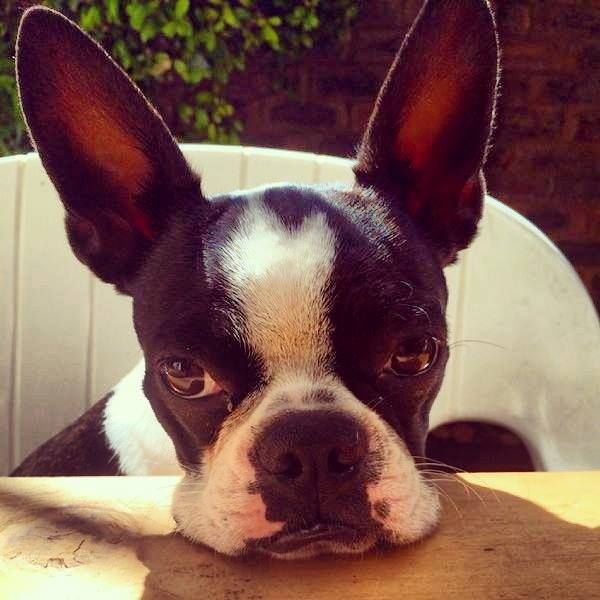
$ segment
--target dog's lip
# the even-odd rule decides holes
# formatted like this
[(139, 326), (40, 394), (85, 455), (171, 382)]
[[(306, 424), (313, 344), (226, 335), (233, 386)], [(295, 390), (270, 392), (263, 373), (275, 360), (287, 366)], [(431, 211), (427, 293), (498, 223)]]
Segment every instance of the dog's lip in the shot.
[(255, 541), (253, 546), (258, 549), (267, 550), (272, 553), (283, 554), (297, 550), (306, 546), (320, 542), (336, 542), (344, 544), (349, 544), (357, 541), (360, 536), (359, 532), (353, 527), (344, 524), (328, 523), (318, 523), (314, 525), (292, 531), (282, 531), (270, 537)]

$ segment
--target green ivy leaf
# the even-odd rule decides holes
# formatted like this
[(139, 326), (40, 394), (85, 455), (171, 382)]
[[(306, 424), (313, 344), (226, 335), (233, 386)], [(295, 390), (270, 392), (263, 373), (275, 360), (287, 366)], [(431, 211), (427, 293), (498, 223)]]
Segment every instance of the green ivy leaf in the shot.
[(236, 29), (240, 27), (239, 21), (236, 15), (229, 4), (225, 3), (223, 7), (222, 17), (224, 22), (230, 26)]
[(79, 22), (82, 28), (86, 31), (93, 31), (98, 25), (102, 23), (102, 18), (100, 10), (97, 6), (91, 6), (84, 9), (81, 14)]
[(217, 132), (216, 125), (212, 122), (208, 124), (207, 129), (207, 136), (210, 141), (216, 141)]
[(197, 129), (201, 130), (205, 129), (209, 125), (210, 121), (208, 112), (204, 109), (200, 108), (196, 108), (194, 115), (195, 119), (194, 120), (194, 125)]
[(206, 76), (206, 71), (200, 67), (192, 67), (189, 71), (188, 79), (188, 83), (195, 85), (201, 82)]
[(175, 70), (180, 76), (184, 81), (187, 81), (189, 74), (188, 68), (185, 62), (184, 63), (181, 59), (177, 59), (173, 62), (173, 66)]
[(208, 21), (214, 21), (218, 19), (220, 15), (220, 14), (216, 9), (209, 7), (208, 7), (204, 9), (204, 18)]
[(140, 32), (144, 21), (146, 17), (147, 13), (147, 6), (142, 4), (136, 3), (132, 3), (126, 6), (126, 11), (129, 17), (129, 22), (131, 26), (135, 31)]
[(204, 104), (207, 105), (212, 103), (213, 99), (213, 94), (210, 92), (206, 91), (202, 91), (202, 92), (197, 93), (195, 97), (197, 102), (200, 104)]
[(261, 29), (261, 34), (263, 39), (269, 46), (275, 50), (280, 50), (280, 45), (279, 36), (276, 30), (269, 24), (264, 24)]
[(150, 73), (156, 78), (160, 77), (163, 74), (168, 71), (172, 68), (172, 64), (170, 56), (164, 52), (159, 52), (154, 55), (154, 63), (150, 69)]
[(176, 33), (182, 37), (190, 37), (193, 33), (193, 28), (190, 22), (186, 20), (187, 21), (181, 21), (176, 24)]
[(176, 19), (180, 19), (187, 14), (189, 10), (190, 4), (189, 0), (176, 0), (175, 5), (174, 11), (174, 15)]
[(113, 45), (112, 52), (122, 66), (126, 70), (130, 69), (132, 62), (132, 58), (127, 47), (124, 41), (120, 39)]
[(247, 9), (240, 7), (236, 7), (234, 10), (236, 17), (239, 23), (240, 22), (249, 20), (252, 18), (252, 14)]
[[(283, 69), (290, 59), (298, 56), (303, 49), (316, 43), (348, 40), (349, 24), (357, 13), (358, 0), (270, 0), (266, 2), (254, 0), (205, 0), (193, 3), (186, 0), (44, 0), (43, 4), (67, 13), (110, 48), (113, 56), (142, 88), (158, 95), (168, 86), (176, 98), (175, 111), (170, 111), (170, 124), (177, 131), (184, 131), (186, 140), (208, 139), (220, 143), (238, 143), (243, 124), (236, 116), (235, 108), (226, 97), (227, 85), (234, 70), (242, 70), (252, 61), (254, 53), (261, 48), (276, 55), (276, 63), (282, 71), (274, 76), (273, 86), (279, 82), (281, 89), (290, 89), (283, 76)], [(14, 50), (16, 28), (0, 18), (0, 155), (28, 148), (26, 129), (21, 117), (14, 75), (14, 61), (11, 55)], [(19, 0), (9, 0), (9, 7)]]
[(217, 40), (214, 30), (204, 30), (199, 32), (198, 36), (200, 40), (204, 45), (208, 52), (213, 52), (216, 46)]
[(315, 29), (319, 26), (319, 20), (318, 16), (314, 13), (310, 13), (306, 18), (304, 22), (304, 29), (307, 31)]
[(183, 103), (178, 106), (178, 114), (181, 120), (186, 123), (190, 122), (194, 114), (194, 110), (192, 106), (185, 103)]
[(140, 38), (144, 43), (155, 37), (159, 31), (159, 29), (155, 22), (151, 21), (145, 21), (140, 31)]
[(119, 0), (104, 0), (105, 7), (106, 11), (106, 16), (108, 23), (113, 23), (117, 24), (120, 23), (119, 6), (120, 3)]
[(161, 29), (162, 33), (168, 38), (172, 38), (176, 35), (177, 31), (177, 23), (173, 21), (164, 24)]

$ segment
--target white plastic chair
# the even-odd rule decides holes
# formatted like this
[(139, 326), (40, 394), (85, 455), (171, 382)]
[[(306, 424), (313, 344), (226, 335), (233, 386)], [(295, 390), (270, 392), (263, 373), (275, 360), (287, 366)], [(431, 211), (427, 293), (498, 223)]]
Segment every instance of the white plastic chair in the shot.
[[(480, 234), (470, 249), (462, 253), (458, 264), (446, 269), (450, 290), (448, 317), (454, 347), (444, 384), (431, 415), (431, 427), (455, 420), (479, 420), (502, 425), (516, 432), (524, 440), (539, 470), (600, 468), (600, 327), (595, 310), (577, 275), (558, 249), (531, 223), (493, 198), (488, 197)], [(63, 228), (63, 210), (36, 154), (0, 159), (0, 448), (0, 473), (7, 472), (40, 443), (66, 425), (109, 390), (139, 360), (140, 352), (131, 324), (131, 302), (91, 276), (70, 252)], [(202, 173), (205, 192), (212, 194), (277, 181), (304, 182), (352, 182), (351, 162), (340, 158), (277, 150), (185, 144), (184, 151), (192, 165)]]

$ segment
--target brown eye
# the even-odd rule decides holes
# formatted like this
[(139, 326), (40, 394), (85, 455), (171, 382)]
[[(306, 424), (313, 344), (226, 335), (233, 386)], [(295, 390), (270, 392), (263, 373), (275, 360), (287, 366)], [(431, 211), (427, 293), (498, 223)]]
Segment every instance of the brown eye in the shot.
[(161, 366), (161, 375), (164, 383), (171, 392), (179, 396), (189, 399), (193, 399), (202, 397), (217, 393), (221, 390), (220, 386), (216, 383), (196, 361), (183, 358), (172, 358), (163, 362)]
[(424, 373), (429, 370), (435, 362), (437, 358), (439, 347), (439, 341), (435, 338), (431, 336), (413, 338), (400, 342), (384, 367), (384, 371), (391, 372), (399, 376), (414, 376)]

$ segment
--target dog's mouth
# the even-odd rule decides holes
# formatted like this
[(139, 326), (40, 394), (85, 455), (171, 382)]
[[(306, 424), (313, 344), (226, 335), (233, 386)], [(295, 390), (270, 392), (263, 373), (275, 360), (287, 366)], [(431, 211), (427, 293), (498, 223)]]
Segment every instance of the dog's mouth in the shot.
[(325, 545), (352, 546), (363, 540), (364, 536), (355, 528), (348, 525), (333, 523), (318, 523), (311, 526), (288, 531), (282, 531), (267, 538), (252, 541), (250, 545), (253, 549), (279, 555), (283, 555), (313, 546)]

